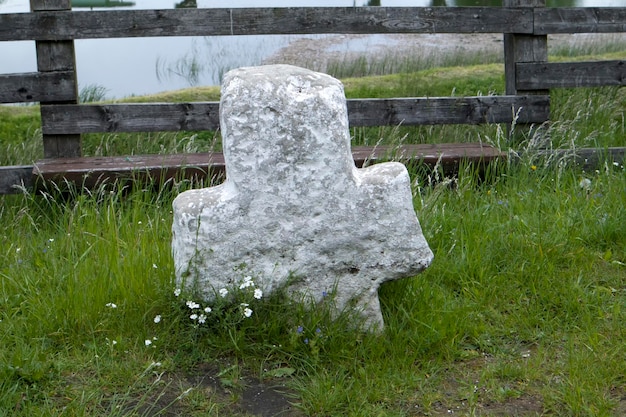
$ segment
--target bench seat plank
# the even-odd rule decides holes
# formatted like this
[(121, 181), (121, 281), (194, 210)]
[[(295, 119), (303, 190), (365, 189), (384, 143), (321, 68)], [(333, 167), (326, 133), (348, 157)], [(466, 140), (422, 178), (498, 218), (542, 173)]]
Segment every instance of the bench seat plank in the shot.
[[(209, 175), (218, 178), (224, 174), (225, 170), (224, 156), (221, 152), (205, 153), (162, 155), (144, 155), (45, 159), (34, 163), (33, 174), (45, 182), (72, 182), (87, 188), (93, 188), (105, 181), (110, 182), (120, 179), (146, 180), (151, 179), (164, 181), (173, 178), (205, 178)], [(444, 144), (391, 145), (373, 147), (353, 147), (352, 151), (356, 166), (360, 167), (381, 161), (396, 160), (407, 163), (412, 161), (419, 162), (431, 167), (439, 164), (446, 174), (455, 174), (461, 162), (486, 164), (498, 159), (505, 159), (507, 154), (489, 145), (478, 143), (450, 143)]]

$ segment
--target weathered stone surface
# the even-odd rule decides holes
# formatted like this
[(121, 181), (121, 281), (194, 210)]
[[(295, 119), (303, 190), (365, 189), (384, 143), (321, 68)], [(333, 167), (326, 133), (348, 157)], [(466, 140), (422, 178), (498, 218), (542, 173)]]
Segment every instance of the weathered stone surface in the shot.
[(330, 76), (287, 65), (274, 65), (233, 70), (226, 74), (223, 81), (220, 115), (227, 179), (219, 186), (183, 192), (174, 200), (173, 253), (177, 278), (180, 284), (200, 291), (210, 300), (219, 288), (233, 286), (245, 275), (251, 275), (266, 293), (285, 285), (290, 274), (298, 278), (289, 282), (289, 292), (304, 293), (318, 300), (335, 289), (338, 310), (347, 307), (352, 299), (367, 320), (366, 325), (383, 327), (377, 291), (382, 282), (415, 275), (429, 265), (433, 256), (423, 235), (413, 207), (409, 176), (405, 167), (399, 163), (384, 163), (361, 169), (356, 168), (352, 159), (345, 98), (342, 84)]

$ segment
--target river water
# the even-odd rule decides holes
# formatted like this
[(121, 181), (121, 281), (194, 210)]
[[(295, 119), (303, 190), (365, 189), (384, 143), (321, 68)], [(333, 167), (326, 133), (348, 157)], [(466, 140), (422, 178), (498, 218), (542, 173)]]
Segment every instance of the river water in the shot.
[[(218, 85), (225, 70), (242, 66), (258, 65), (284, 47), (301, 38), (321, 39), (330, 35), (264, 35), (260, 36), (181, 37), (80, 40), (75, 42), (79, 87), (98, 86), (105, 88), (107, 98), (121, 98), (126, 96), (147, 94), (199, 85)], [(229, 0), (226, 7), (287, 7), (296, 5), (300, 7), (344, 7), (370, 5), (394, 7), (421, 6), (454, 6), (499, 5), (502, 0)], [(225, 7), (214, 0), (72, 0), (75, 10), (144, 9), (170, 9), (176, 7)], [(0, 74), (36, 71), (36, 62), (34, 41), (18, 42), (0, 42)], [(576, 7), (626, 7), (626, 0), (547, 0), (549, 7), (565, 6)], [(29, 11), (29, 0), (0, 0), (0, 13), (19, 13)], [(353, 47), (367, 49), (369, 42), (381, 43), (380, 34), (360, 39)]]

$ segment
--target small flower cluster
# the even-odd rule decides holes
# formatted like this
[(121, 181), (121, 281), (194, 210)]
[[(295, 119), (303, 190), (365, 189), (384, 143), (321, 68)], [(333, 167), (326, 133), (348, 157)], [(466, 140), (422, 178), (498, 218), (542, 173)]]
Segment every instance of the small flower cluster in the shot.
[(146, 339), (144, 342), (144, 343), (146, 347), (150, 347), (150, 346), (154, 347), (153, 345), (153, 341), (157, 341), (159, 339), (156, 337), (151, 338), (153, 339)]
[(314, 330), (300, 324), (291, 335), (291, 342), (293, 346), (297, 348), (299, 346), (304, 349), (314, 358), (318, 358), (320, 354), (320, 350), (323, 349), (325, 337), (321, 327), (315, 327)]
[[(263, 294), (262, 290), (258, 288), (254, 288), (256, 286), (255, 285), (252, 279), (253, 278), (249, 276), (245, 276), (243, 281), (239, 286), (239, 290), (243, 290), (247, 288), (253, 288), (253, 297), (258, 300), (262, 299)], [(223, 288), (219, 290), (219, 294), (223, 297), (226, 296), (221, 294), (228, 294), (228, 290), (224, 288)]]
[[(185, 303), (189, 313), (189, 319), (197, 326), (203, 325), (209, 321), (211, 316), (216, 320), (223, 321), (225, 316), (234, 314), (238, 317), (228, 317), (229, 321), (245, 319), (249, 318), (254, 314), (250, 303), (256, 300), (261, 300), (263, 296), (263, 291), (259, 288), (257, 288), (251, 276), (245, 276), (240, 283), (232, 288), (220, 288), (217, 292), (213, 306), (203, 306), (197, 302), (189, 299)], [(180, 297), (182, 292), (178, 287), (174, 292), (175, 297)], [(161, 320), (159, 315), (155, 319), (155, 323)]]
[[(311, 342), (312, 338), (310, 340), (309, 336), (305, 335), (305, 330), (303, 326), (298, 326), (296, 329), (296, 334), (301, 336), (304, 337), (303, 342), (304, 344), (308, 344)], [(321, 328), (317, 327), (315, 330), (314, 337), (318, 338), (322, 337), (322, 332)]]
[(191, 313), (189, 317), (191, 320), (196, 322), (199, 324), (204, 324), (207, 318), (207, 314), (211, 313), (212, 309), (209, 307), (201, 308), (200, 304), (193, 301), (187, 301), (186, 306), (190, 309)]

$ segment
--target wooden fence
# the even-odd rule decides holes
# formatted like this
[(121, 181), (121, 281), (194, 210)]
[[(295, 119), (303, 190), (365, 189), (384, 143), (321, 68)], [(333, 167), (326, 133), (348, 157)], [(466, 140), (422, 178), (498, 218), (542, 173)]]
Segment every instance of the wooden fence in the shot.
[(118, 161), (81, 158), (81, 134), (99, 132), (135, 132), (216, 130), (219, 126), (217, 102), (122, 104), (78, 104), (74, 40), (84, 39), (166, 36), (203, 36), (285, 34), (504, 33), (506, 95), (466, 97), (359, 99), (348, 101), (350, 126), (505, 123), (537, 124), (548, 122), (550, 110), (549, 93), (550, 88), (617, 85), (626, 85), (626, 61), (549, 63), (547, 59), (547, 34), (626, 32), (626, 8), (545, 8), (545, 0), (504, 0), (504, 7), (388, 7), (193, 9), (102, 11), (70, 11), (70, 0), (31, 0), (31, 13), (0, 14), (0, 41), (36, 40), (37, 72), (0, 75), (0, 103), (40, 102), (44, 152), (44, 160), (28, 166), (0, 167), (0, 194), (15, 192), (15, 185), (32, 186), (37, 175), (47, 175), (45, 167), (81, 166), (75, 174), (80, 175), (97, 168), (94, 164), (106, 166), (113, 172), (149, 167), (162, 161), (160, 168), (194, 162), (193, 156), (150, 158), (137, 158), (137, 163), (121, 167)]

